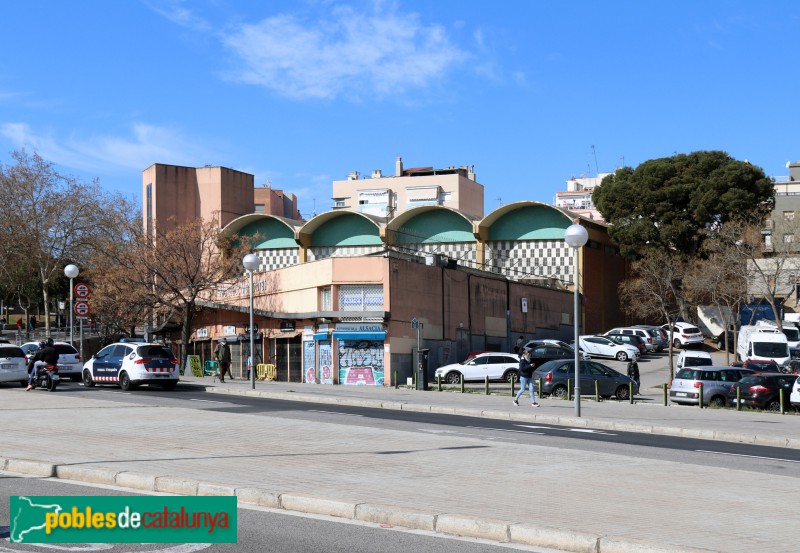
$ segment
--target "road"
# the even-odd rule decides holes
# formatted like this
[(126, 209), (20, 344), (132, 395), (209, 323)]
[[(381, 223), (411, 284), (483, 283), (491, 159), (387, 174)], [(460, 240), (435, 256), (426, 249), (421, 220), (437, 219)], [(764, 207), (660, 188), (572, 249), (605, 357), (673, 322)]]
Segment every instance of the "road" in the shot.
[(238, 541), (234, 544), (41, 544), (10, 544), (9, 539), (9, 503), (7, 498), (11, 495), (40, 496), (76, 495), (84, 496), (123, 495), (138, 495), (129, 491), (106, 486), (89, 486), (50, 479), (29, 477), (0, 471), (0, 495), (4, 498), (0, 503), (0, 553), (25, 552), (36, 553), (57, 550), (82, 551), (107, 551), (113, 553), (139, 552), (144, 553), (192, 553), (196, 552), (221, 553), (403, 553), (414, 552), (459, 553), (501, 553), (511, 551), (524, 551), (538, 553), (551, 553), (551, 550), (520, 545), (516, 546), (500, 545), (476, 539), (444, 537), (421, 531), (414, 531), (368, 523), (360, 523), (321, 516), (306, 516), (263, 508), (238, 508)]

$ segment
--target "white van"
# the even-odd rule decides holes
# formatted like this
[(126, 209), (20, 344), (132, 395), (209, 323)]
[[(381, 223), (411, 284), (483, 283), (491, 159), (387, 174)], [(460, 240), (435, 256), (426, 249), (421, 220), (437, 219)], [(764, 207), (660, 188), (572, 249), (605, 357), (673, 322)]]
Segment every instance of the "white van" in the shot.
[[(795, 323), (789, 320), (783, 320), (782, 323), (783, 333), (786, 335), (788, 342), (790, 348), (797, 348), (800, 344), (800, 330), (795, 324)], [(756, 326), (760, 326), (772, 328), (777, 328), (777, 323), (773, 320), (762, 319), (756, 322)]]
[(752, 360), (773, 361), (780, 366), (785, 366), (790, 361), (788, 340), (785, 335), (775, 327), (751, 325), (745, 325), (740, 328), (738, 339), (737, 353), (740, 361)]

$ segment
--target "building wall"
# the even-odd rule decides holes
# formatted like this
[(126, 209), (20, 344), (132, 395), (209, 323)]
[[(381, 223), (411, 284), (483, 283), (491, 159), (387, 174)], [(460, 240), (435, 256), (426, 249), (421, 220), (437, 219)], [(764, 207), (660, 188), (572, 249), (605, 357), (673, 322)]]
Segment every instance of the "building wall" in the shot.
[(300, 220), (301, 218), (297, 205), (297, 200), (296, 195), (268, 187), (256, 187), (254, 190), (254, 204), (259, 204), (264, 206), (263, 213), (293, 219)]

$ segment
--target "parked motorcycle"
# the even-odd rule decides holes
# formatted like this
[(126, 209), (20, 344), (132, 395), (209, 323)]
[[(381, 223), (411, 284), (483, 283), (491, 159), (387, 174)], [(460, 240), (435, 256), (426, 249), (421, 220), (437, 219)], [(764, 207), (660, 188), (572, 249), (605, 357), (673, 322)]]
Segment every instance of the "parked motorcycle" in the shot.
[(60, 380), (58, 373), (58, 365), (43, 365), (38, 367), (36, 377), (33, 383), (32, 382), (33, 389), (40, 388), (52, 392), (56, 389)]

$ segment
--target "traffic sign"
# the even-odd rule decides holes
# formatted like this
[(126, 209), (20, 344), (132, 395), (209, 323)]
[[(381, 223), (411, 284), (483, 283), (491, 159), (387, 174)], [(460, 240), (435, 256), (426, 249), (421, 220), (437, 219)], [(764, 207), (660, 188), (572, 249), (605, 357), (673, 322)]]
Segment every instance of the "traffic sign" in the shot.
[(90, 294), (90, 289), (88, 285), (84, 283), (79, 283), (75, 285), (74, 290), (75, 296), (79, 298), (87, 298)]
[(88, 302), (85, 300), (77, 300), (74, 305), (74, 311), (76, 315), (84, 317), (90, 315), (90, 310)]

